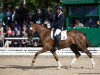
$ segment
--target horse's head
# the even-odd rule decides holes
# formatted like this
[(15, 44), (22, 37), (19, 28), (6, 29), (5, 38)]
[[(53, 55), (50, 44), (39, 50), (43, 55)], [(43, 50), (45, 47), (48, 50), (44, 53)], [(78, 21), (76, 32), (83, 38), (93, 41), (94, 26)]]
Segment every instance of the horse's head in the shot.
[(29, 41), (31, 41), (35, 32), (37, 32), (40, 38), (41, 38), (43, 34), (47, 32), (47, 28), (44, 27), (38, 24), (33, 24), (35, 25), (32, 25), (28, 31), (28, 37)]
[(34, 33), (36, 32), (36, 28), (33, 26), (31, 27), (29, 27), (31, 28), (27, 30), (28, 32), (28, 40), (31, 41), (32, 41)]

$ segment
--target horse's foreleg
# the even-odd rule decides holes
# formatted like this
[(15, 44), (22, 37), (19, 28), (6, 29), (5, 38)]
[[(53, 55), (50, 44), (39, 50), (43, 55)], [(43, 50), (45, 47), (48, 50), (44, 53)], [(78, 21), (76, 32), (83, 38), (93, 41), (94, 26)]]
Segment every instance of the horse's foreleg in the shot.
[(32, 67), (34, 62), (35, 63), (37, 56), (42, 53), (46, 51), (42, 50), (44, 49), (40, 50), (35, 54), (35, 55), (32, 61), (31, 65)]
[(61, 67), (61, 64), (59, 60), (58, 61), (58, 57), (55, 51), (53, 52), (51, 52), (58, 63), (58, 69), (57, 67), (58, 71)]

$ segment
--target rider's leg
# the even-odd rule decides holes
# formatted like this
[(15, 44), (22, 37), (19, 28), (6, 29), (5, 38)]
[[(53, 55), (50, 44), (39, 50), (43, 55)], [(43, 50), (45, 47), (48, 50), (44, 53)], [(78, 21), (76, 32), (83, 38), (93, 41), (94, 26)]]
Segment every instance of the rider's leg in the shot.
[(60, 29), (56, 29), (55, 34), (55, 40), (57, 48), (60, 49), (60, 39), (59, 35), (61, 32), (61, 30)]

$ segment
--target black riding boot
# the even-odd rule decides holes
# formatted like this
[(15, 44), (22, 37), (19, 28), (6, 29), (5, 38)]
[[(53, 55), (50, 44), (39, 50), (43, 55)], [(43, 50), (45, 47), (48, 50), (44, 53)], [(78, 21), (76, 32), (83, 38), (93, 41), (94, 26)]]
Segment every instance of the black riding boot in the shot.
[(60, 46), (60, 39), (58, 34), (55, 38), (55, 40), (56, 46), (58, 50), (61, 49)]

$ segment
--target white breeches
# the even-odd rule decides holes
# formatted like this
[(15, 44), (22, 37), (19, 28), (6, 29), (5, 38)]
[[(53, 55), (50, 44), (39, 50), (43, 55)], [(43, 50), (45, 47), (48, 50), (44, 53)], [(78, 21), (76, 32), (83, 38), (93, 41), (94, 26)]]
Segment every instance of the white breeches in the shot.
[(56, 29), (54, 37), (55, 35), (56, 37), (59, 33), (60, 35), (61, 30), (60, 29)]

